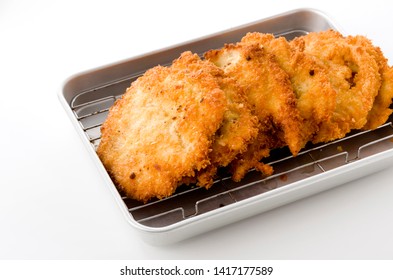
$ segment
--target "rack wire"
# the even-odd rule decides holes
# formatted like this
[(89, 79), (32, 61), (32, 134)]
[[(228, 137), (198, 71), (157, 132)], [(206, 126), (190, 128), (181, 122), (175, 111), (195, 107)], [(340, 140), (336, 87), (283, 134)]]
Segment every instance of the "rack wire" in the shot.
[[(393, 129), (391, 118), (387, 123), (372, 131), (355, 131), (343, 138), (326, 144), (316, 145), (308, 145), (294, 158), (286, 148), (273, 150), (270, 157), (263, 161), (274, 167), (275, 173), (269, 177), (265, 177), (255, 170), (251, 170), (241, 182), (233, 182), (229, 176), (224, 174), (217, 179), (209, 190), (194, 186), (180, 186), (175, 194), (167, 198), (144, 204), (126, 197), (119, 192), (130, 213), (137, 222), (150, 227), (160, 227), (167, 226), (192, 217), (259, 195), (304, 179), (351, 163), (393, 148)], [(95, 99), (91, 96), (103, 96), (96, 91), (113, 91), (113, 86), (128, 85), (137, 77), (132, 77), (98, 88), (84, 92), (75, 97), (71, 107), (81, 127), (94, 149), (98, 147), (100, 139), (100, 128), (107, 116), (109, 109), (120, 96), (124, 88), (115, 95), (106, 96)]]

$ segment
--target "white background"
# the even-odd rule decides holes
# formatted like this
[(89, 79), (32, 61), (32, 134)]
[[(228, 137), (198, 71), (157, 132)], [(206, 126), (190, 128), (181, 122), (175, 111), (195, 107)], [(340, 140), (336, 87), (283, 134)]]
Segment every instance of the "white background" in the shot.
[(329, 15), (349, 34), (364, 34), (381, 48), (393, 64), (392, 15), (393, 5), (391, 1), (256, 1), (129, 1), (22, 1), (0, 0), (0, 259), (393, 259), (393, 187), (392, 181), (393, 167), (329, 191), (170, 246), (154, 247), (143, 242), (124, 218), (108, 188), (104, 183), (58, 99), (57, 95), (64, 80), (72, 74), (233, 27), (297, 8), (307, 7), (320, 9)]

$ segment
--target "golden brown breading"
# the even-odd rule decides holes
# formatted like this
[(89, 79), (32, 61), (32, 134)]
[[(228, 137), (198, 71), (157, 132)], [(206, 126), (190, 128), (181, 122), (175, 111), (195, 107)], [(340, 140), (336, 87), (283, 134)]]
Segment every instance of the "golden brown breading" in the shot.
[(365, 130), (374, 129), (378, 127), (386, 122), (393, 111), (390, 107), (392, 103), (393, 93), (393, 66), (384, 65), (382, 69), (381, 76), (382, 81), (381, 82), (381, 87), (378, 94), (375, 99), (373, 106), (367, 117), (367, 121), (366, 125), (361, 129)]
[(384, 56), (380, 48), (373, 46), (372, 42), (368, 39), (363, 36), (358, 35), (356, 36), (348, 36), (346, 39), (347, 42), (355, 47), (358, 46), (365, 49), (376, 61), (378, 65), (379, 69), (379, 73), (381, 77), (381, 86), (377, 95), (374, 101), (373, 106), (367, 117), (367, 123), (362, 129), (366, 130), (370, 129), (374, 129), (381, 125), (385, 123), (392, 112), (392, 109), (389, 108), (392, 102), (393, 94), (393, 67), (389, 67), (387, 59)]
[[(111, 109), (107, 119), (102, 127), (102, 137), (97, 153), (111, 176), (127, 196), (145, 202), (154, 197), (163, 198), (171, 195), (182, 181), (183, 177), (193, 177), (197, 171), (207, 167), (210, 163), (209, 155), (214, 137), (222, 122), (227, 109), (225, 93), (221, 89), (214, 76), (197, 65), (191, 65), (183, 70), (179, 66), (175, 69), (158, 66), (151, 69), (133, 83)], [(181, 56), (178, 61), (182, 60)]]
[[(209, 61), (202, 61), (197, 55), (190, 52), (185, 52), (180, 59), (174, 62), (171, 67), (172, 71), (183, 71), (188, 68), (191, 71), (204, 71), (212, 75), (216, 80), (220, 88), (224, 92), (227, 103), (226, 105), (227, 109), (225, 112), (222, 124), (215, 134), (209, 154), (210, 165), (197, 172), (196, 177), (196, 183), (200, 186), (208, 188), (212, 185), (218, 168), (227, 166), (231, 162), (240, 154), (246, 151), (248, 145), (256, 136), (258, 132), (258, 118), (252, 114), (243, 91), (237, 84), (233, 78), (227, 77), (221, 69)], [(189, 181), (192, 178), (185, 178), (185, 182)]]
[(353, 129), (361, 129), (367, 122), (367, 116), (373, 105), (374, 100), (378, 93), (381, 83), (378, 65), (375, 60), (367, 51), (364, 47), (351, 45), (346, 40), (340, 33), (332, 30), (313, 33), (295, 39), (292, 44), (296, 46), (303, 45), (305, 52), (322, 60), (329, 70), (329, 75), (330, 81), (337, 93), (336, 106), (332, 118), (323, 124), (313, 141), (315, 143), (322, 142), (326, 142), (343, 137)]
[(317, 133), (321, 124), (327, 121), (331, 116), (335, 107), (336, 93), (329, 81), (326, 68), (317, 61), (311, 56), (295, 48), (291, 47), (288, 41), (283, 37), (276, 38), (271, 34), (256, 33), (249, 33), (241, 39), (242, 44), (257, 44), (269, 53), (273, 55), (280, 66), (288, 75), (297, 99), (297, 107), (303, 120), (301, 126), (302, 138), (302, 148)]
[(237, 43), (236, 45), (227, 45), (223, 48), (219, 50), (211, 50), (205, 54), (205, 58), (211, 61), (224, 70), (227, 75), (234, 78), (245, 91), (247, 99), (253, 111), (260, 121), (258, 140), (248, 147), (247, 151), (232, 163), (233, 180), (240, 180), (248, 170), (254, 167), (269, 174), (272, 172), (271, 168), (267, 168), (259, 161), (268, 155), (270, 149), (288, 145), (291, 151), (295, 154), (299, 151), (303, 143), (300, 134), (300, 118), (296, 106), (296, 100), (289, 80), (287, 75), (277, 64), (272, 56), (267, 53), (257, 45), (246, 45)]
[(258, 118), (252, 114), (243, 92), (233, 79), (227, 77), (225, 78), (219, 78), (218, 81), (226, 96), (228, 109), (225, 114), (223, 122), (216, 134), (209, 157), (212, 163), (206, 168), (200, 171), (197, 176), (199, 185), (209, 188), (213, 184), (213, 180), (216, 176), (217, 171), (219, 167), (226, 167), (237, 157), (246, 152), (249, 143), (253, 141), (257, 137), (258, 131)]
[(228, 166), (234, 181), (240, 181), (250, 169), (255, 168), (267, 176), (273, 173), (272, 167), (262, 162), (273, 149), (287, 146), (294, 156), (310, 140), (315, 143), (329, 141), (343, 137), (353, 129), (373, 129), (384, 123), (392, 112), (391, 106), (393, 95), (393, 68), (389, 66), (381, 50), (363, 36), (343, 36), (338, 32), (330, 30), (299, 37), (290, 42), (283, 38), (275, 38), (272, 34), (248, 33), (239, 43), (226, 45), (222, 49), (207, 51), (204, 61), (191, 52), (185, 52), (168, 67), (157, 66), (148, 70), (131, 85), (121, 99), (117, 100), (110, 110), (107, 118), (101, 128), (101, 139), (97, 153), (114, 182), (128, 197), (145, 202), (155, 198), (161, 199), (172, 195), (179, 185), (193, 183), (208, 188), (212, 185), (219, 168)]

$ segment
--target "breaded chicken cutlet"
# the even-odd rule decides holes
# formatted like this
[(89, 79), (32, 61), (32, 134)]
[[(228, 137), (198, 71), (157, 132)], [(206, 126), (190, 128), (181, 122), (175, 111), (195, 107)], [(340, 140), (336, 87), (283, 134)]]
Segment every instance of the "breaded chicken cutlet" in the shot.
[(163, 198), (172, 195), (185, 176), (194, 177), (196, 171), (206, 168), (210, 164), (209, 155), (216, 132), (221, 125), (226, 109), (226, 99), (215, 78), (209, 73), (198, 68), (178, 69), (174, 70), (169, 67), (158, 66), (149, 70), (141, 77), (137, 79), (115, 105), (111, 108), (107, 119), (101, 128), (102, 135), (100, 145), (96, 151), (109, 173), (118, 185), (129, 197), (145, 202), (155, 197)]
[(122, 97), (111, 109), (107, 119), (101, 129), (101, 140), (97, 153), (111, 176), (118, 185), (129, 197), (146, 202), (153, 198), (163, 198), (173, 194), (178, 186), (190, 178), (197, 178), (199, 185), (210, 187), (217, 168), (226, 165), (239, 153), (245, 150), (249, 141), (256, 136), (258, 122), (248, 109), (248, 105), (236, 88), (236, 84), (233, 80), (225, 78), (222, 71), (211, 63), (200, 60), (198, 56), (186, 51), (169, 67), (156, 66), (135, 81)]
[(257, 139), (249, 146), (247, 151), (236, 159), (232, 164), (232, 177), (235, 181), (239, 181), (251, 168), (255, 168), (261, 171), (267, 175), (271, 175), (272, 171), (271, 167), (259, 162), (264, 158), (268, 156), (271, 149), (287, 146), (295, 154), (302, 148), (303, 144), (301, 137), (300, 130), (301, 120), (296, 105), (296, 98), (292, 89), (288, 76), (278, 65), (272, 56), (256, 44), (252, 45), (238, 43), (236, 44), (226, 45), (222, 49), (209, 51), (205, 54), (205, 58), (223, 69), (226, 74), (236, 80), (245, 92), (248, 102), (251, 106), (253, 113), (258, 117), (260, 126)]
[(249, 170), (254, 168), (267, 176), (273, 173), (272, 167), (262, 161), (268, 157), (271, 150), (286, 146), (295, 157), (308, 141), (315, 143), (331, 141), (343, 137), (353, 129), (374, 129), (386, 122), (392, 111), (391, 106), (393, 95), (393, 69), (388, 63), (381, 50), (363, 36), (351, 36), (345, 37), (336, 31), (328, 30), (299, 37), (290, 42), (283, 38), (275, 38), (272, 34), (249, 33), (238, 43), (225, 45), (221, 49), (206, 51), (205, 59), (186, 51), (168, 67), (157, 66), (148, 70), (128, 87), (122, 98), (116, 101), (101, 129), (101, 139), (97, 153), (114, 182), (128, 197), (144, 202), (157, 198), (162, 199), (174, 193), (179, 185), (191, 183), (207, 188), (212, 186), (219, 169), (225, 168), (236, 182), (241, 180)]
[(365, 130), (374, 129), (381, 125), (385, 123), (392, 112), (392, 110), (390, 107), (392, 101), (393, 95), (393, 67), (389, 66), (387, 60), (384, 56), (380, 48), (373, 45), (371, 41), (363, 36), (349, 36), (345, 39), (349, 44), (355, 47), (359, 47), (364, 49), (374, 58), (377, 63), (379, 69), (379, 73), (381, 78), (381, 85), (378, 93), (375, 99), (372, 107), (368, 114), (367, 119), (367, 124), (361, 129)]
[[(321, 60), (329, 69), (328, 73), (330, 82), (337, 93), (334, 112), (331, 118), (322, 125), (317, 135), (313, 140), (314, 143), (331, 141), (343, 137), (349, 132), (354, 129), (362, 129), (368, 121), (368, 115), (373, 106), (374, 101), (381, 87), (381, 78), (378, 64), (375, 59), (365, 47), (353, 40), (353, 43), (337, 31), (330, 30), (322, 32), (310, 33), (304, 36), (294, 39), (291, 44), (301, 50)], [(363, 40), (363, 38), (358, 37), (357, 40)]]
[(203, 187), (208, 188), (212, 185), (217, 172), (218, 168), (227, 166), (238, 156), (246, 151), (249, 143), (256, 138), (258, 131), (258, 118), (252, 114), (244, 92), (233, 78), (226, 76), (223, 70), (208, 61), (203, 61), (195, 54), (188, 52), (181, 54), (181, 58), (175, 61), (170, 68), (173, 71), (189, 71), (193, 72), (204, 71), (214, 77), (220, 88), (224, 93), (226, 101), (226, 110), (221, 124), (214, 137), (209, 155), (210, 164), (206, 167), (196, 172), (195, 178), (185, 178), (185, 183), (194, 182)]
[(317, 61), (311, 56), (290, 46), (289, 42), (283, 37), (276, 38), (273, 34), (256, 33), (249, 33), (241, 39), (242, 44), (257, 44), (267, 52), (273, 55), (279, 65), (288, 75), (297, 100), (296, 103), (299, 113), (302, 119), (301, 131), (302, 135), (301, 147), (303, 148), (308, 141), (310, 141), (319, 130), (320, 126), (325, 122), (329, 120), (335, 108), (336, 92), (332, 87), (328, 78), (326, 67)]

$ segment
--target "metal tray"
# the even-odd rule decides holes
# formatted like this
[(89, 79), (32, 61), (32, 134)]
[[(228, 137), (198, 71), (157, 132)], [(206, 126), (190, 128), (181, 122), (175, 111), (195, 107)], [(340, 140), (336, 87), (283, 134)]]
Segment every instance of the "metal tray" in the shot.
[(343, 139), (326, 144), (306, 147), (297, 157), (292, 157), (287, 149), (274, 150), (268, 160), (274, 168), (275, 174), (265, 179), (257, 172), (252, 171), (239, 183), (235, 183), (229, 178), (223, 177), (216, 181), (213, 187), (208, 190), (195, 187), (180, 187), (174, 195), (168, 198), (143, 204), (125, 197), (117, 190), (95, 152), (100, 140), (100, 126), (107, 116), (110, 107), (124, 92), (130, 83), (150, 68), (159, 64), (168, 65), (186, 49), (201, 54), (210, 49), (220, 48), (226, 43), (237, 42), (248, 32), (256, 31), (273, 33), (278, 36), (284, 36), (289, 39), (311, 32), (329, 29), (338, 29), (327, 16), (317, 10), (302, 9), (292, 11), (188, 42), (78, 74), (70, 78), (64, 83), (62, 91), (59, 95), (61, 102), (87, 147), (97, 167), (113, 193), (127, 220), (142, 236), (145, 241), (154, 244), (165, 244), (179, 241), (297, 200), (320, 192), (379, 170), (393, 162), (393, 128), (390, 122), (373, 131), (354, 132)]

